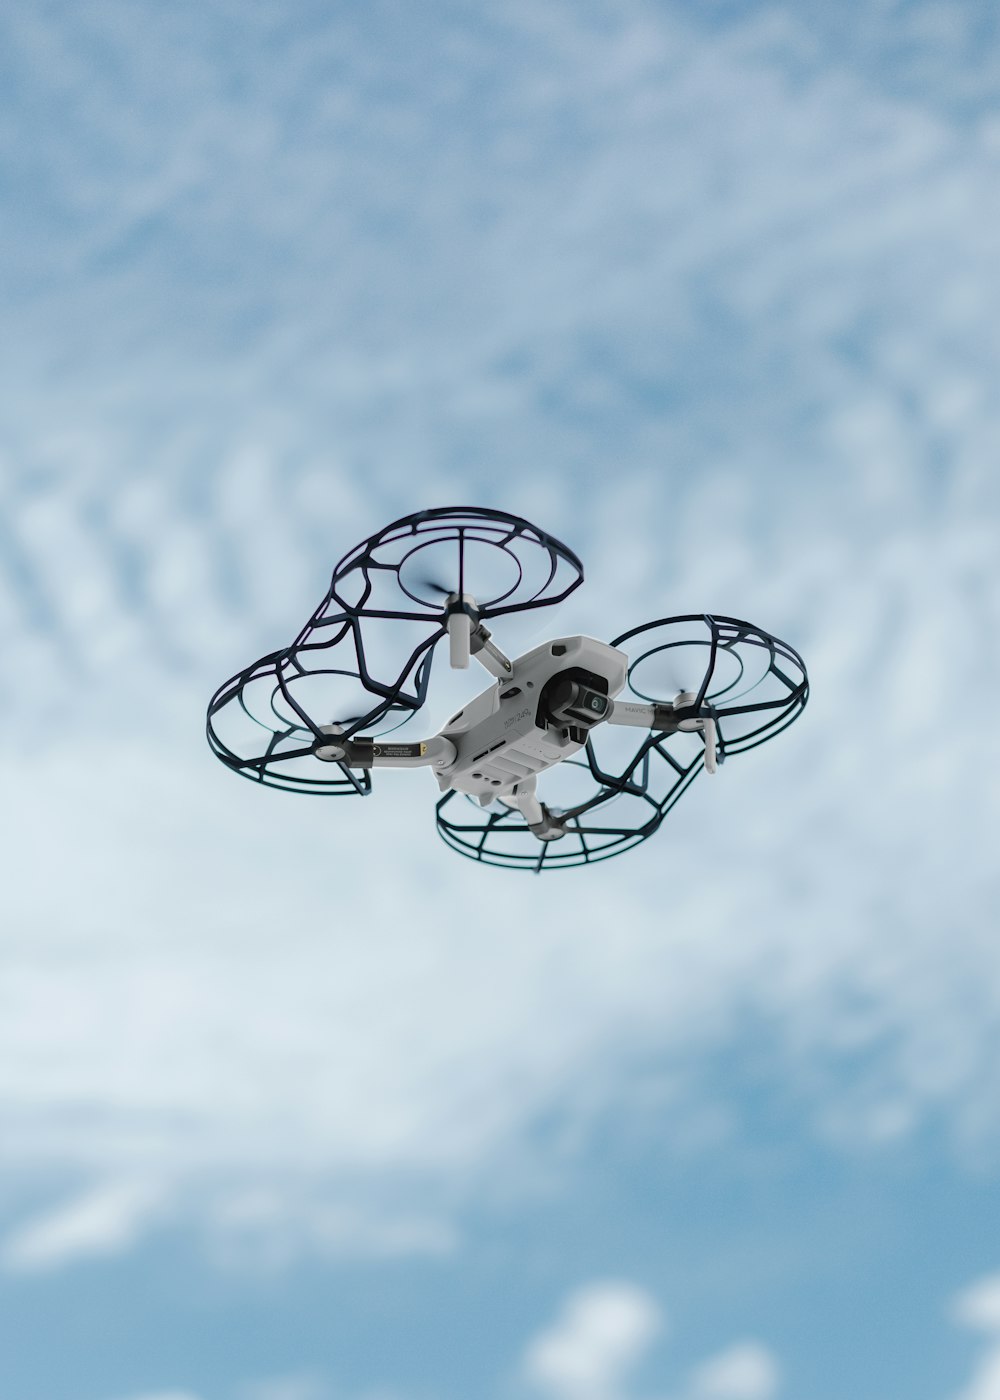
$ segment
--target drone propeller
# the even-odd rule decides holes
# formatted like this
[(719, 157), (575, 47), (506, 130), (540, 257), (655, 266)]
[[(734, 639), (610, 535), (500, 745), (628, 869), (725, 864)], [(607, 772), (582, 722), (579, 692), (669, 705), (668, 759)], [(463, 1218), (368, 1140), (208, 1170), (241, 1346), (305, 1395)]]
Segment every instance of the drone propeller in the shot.
[(446, 597), (456, 590), (447, 587), (435, 578), (424, 576), (414, 580), (415, 587), (433, 592)]
[(462, 593), (459, 588), (449, 588), (438, 579), (428, 575), (423, 575), (414, 581), (414, 586), (418, 589), (437, 594), (446, 599), (447, 621), (450, 649), (450, 664), (453, 669), (467, 669), (471, 652), (471, 636), (475, 623), (471, 615), (455, 605), (461, 603), (475, 607), (475, 600), (468, 594)]
[(665, 653), (663, 657), (662, 678), (665, 684), (665, 692), (673, 696), (678, 696), (684, 694), (697, 694), (701, 681), (701, 676), (696, 677), (686, 673), (680, 657)]

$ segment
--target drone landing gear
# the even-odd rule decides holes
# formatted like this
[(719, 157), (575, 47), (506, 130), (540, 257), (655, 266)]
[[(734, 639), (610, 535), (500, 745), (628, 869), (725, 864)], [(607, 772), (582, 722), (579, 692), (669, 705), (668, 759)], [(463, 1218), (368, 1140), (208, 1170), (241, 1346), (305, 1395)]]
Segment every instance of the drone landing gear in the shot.
[(518, 783), (509, 796), (503, 796), (499, 799), (505, 806), (520, 813), (533, 836), (538, 840), (544, 842), (558, 840), (565, 836), (566, 830), (557, 814), (550, 811), (536, 796), (537, 779), (533, 777)]

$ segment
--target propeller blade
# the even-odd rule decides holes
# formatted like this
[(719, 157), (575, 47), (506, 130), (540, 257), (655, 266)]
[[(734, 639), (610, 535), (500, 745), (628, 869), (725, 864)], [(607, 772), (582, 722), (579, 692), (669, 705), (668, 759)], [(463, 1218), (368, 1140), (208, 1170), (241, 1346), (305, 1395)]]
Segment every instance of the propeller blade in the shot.
[(429, 577), (421, 577), (415, 581), (415, 587), (433, 592), (445, 597), (450, 596), (458, 590), (446, 587), (439, 580)]
[(697, 662), (703, 662), (704, 657), (700, 656), (696, 659), (691, 656), (690, 650), (681, 645), (665, 648), (660, 654), (656, 668), (657, 687), (663, 700), (671, 700), (676, 696), (685, 693), (698, 694), (704, 675), (703, 670), (697, 669)]
[(677, 694), (692, 690), (696, 693), (700, 684), (701, 676), (695, 685), (691, 685), (692, 677), (683, 675), (684, 668), (679, 663), (679, 658), (671, 658), (665, 665), (664, 672), (668, 687), (672, 688), (673, 692)]

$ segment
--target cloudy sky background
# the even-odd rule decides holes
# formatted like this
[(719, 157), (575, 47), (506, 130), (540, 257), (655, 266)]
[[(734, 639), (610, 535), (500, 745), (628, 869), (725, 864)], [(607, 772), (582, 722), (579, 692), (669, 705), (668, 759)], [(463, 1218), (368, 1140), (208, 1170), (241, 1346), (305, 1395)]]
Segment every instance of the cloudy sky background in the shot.
[[(23, 1400), (470, 1400), (996, 1400), (1000, 1395), (1000, 1071), (998, 628), (1000, 621), (1000, 275), (1000, 35), (994, 7), (981, 3), (616, 3), (173, 5), (20, 6), (0, 20), (0, 362), (0, 687), (4, 852), (0, 922), (0, 1394)], [(382, 775), (372, 801), (319, 803), (251, 789), (212, 760), (201, 736), (207, 695), (236, 668), (291, 639), (324, 591), (333, 562), (360, 539), (411, 509), (486, 504), (523, 513), (582, 555), (588, 580), (551, 625), (607, 637), (658, 614), (713, 610), (746, 617), (793, 643), (808, 660), (814, 698), (793, 731), (693, 787), (653, 843), (601, 868), (534, 880), (461, 862), (434, 835), (429, 775)], [(444, 692), (431, 699), (429, 728), (450, 712)]]

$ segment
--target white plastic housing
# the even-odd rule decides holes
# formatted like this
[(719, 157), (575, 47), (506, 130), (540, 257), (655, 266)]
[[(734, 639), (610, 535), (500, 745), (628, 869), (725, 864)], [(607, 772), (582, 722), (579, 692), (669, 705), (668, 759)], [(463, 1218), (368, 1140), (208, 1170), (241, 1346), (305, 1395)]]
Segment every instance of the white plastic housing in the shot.
[(547, 682), (563, 671), (578, 669), (605, 679), (611, 699), (620, 692), (626, 682), (628, 659), (624, 653), (595, 639), (581, 636), (556, 639), (536, 648), (513, 661), (512, 675), (488, 688), (465, 705), (440, 731), (456, 745), (457, 757), (453, 766), (437, 776), (442, 789), (454, 788), (487, 803), (511, 792), (518, 784), (579, 751), (583, 746), (565, 731), (539, 723), (541, 694)]

